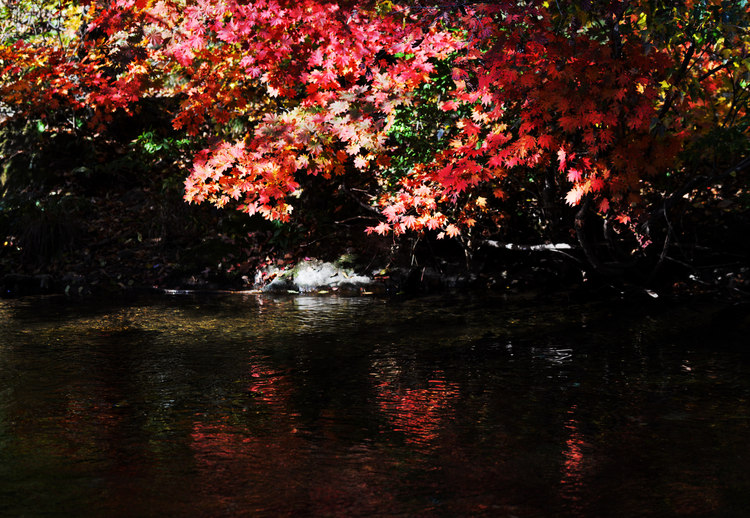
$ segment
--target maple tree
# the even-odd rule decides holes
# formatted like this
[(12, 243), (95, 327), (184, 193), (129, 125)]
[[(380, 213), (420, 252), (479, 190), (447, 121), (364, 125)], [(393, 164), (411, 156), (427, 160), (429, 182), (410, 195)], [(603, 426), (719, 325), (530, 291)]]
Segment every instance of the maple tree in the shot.
[(511, 223), (513, 211), (536, 215), (543, 238), (545, 227), (567, 214), (590, 264), (605, 272), (607, 259), (590, 243), (592, 221), (599, 221), (609, 238), (613, 231), (635, 236), (641, 248), (655, 239), (655, 221), (664, 216), (669, 240), (669, 209), (684, 195), (745, 171), (749, 69), (748, 2), (619, 0), (519, 1), (466, 4), (462, 3), (279, 1), (201, 0), (120, 0), (67, 2), (39, 4), (53, 23), (4, 15), (0, 53), (0, 101), (10, 116), (52, 118), (76, 131), (104, 132), (114, 113), (136, 113), (143, 98), (171, 98), (179, 103), (173, 126), (208, 145), (196, 153), (185, 183), (185, 201), (234, 208), (272, 220), (290, 221), (295, 197), (317, 195), (301, 185), (308, 174), (330, 179), (365, 178), (370, 191), (362, 203), (379, 209), (382, 219), (367, 228), (370, 233), (430, 232), (462, 241), (467, 249)]

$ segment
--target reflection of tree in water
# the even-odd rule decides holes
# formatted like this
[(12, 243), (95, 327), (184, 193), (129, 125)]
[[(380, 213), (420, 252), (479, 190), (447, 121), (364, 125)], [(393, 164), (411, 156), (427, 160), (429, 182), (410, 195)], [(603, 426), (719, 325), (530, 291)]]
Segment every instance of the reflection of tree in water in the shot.
[[(319, 423), (304, 423), (295, 408), (294, 397), (297, 389), (293, 375), (269, 365), (258, 357), (248, 364), (245, 391), (249, 403), (243, 407), (224, 408), (218, 412), (197, 414), (192, 419), (190, 435), (191, 447), (196, 474), (196, 491), (202, 493), (201, 502), (208, 515), (274, 516), (349, 516), (352, 509), (369, 511), (374, 515), (394, 505), (390, 487), (392, 466), (379, 456), (376, 447), (363, 443), (343, 444), (330, 429), (329, 412), (322, 412)], [(320, 429), (319, 433), (311, 432), (310, 427)]]
[[(292, 386), (284, 374), (260, 361), (250, 361), (245, 379), (245, 405), (222, 406), (211, 412), (203, 412), (195, 415), (191, 423), (190, 442), (199, 483), (195, 489), (202, 492), (207, 510), (213, 513), (268, 513), (273, 506), (279, 507), (301, 499), (299, 474), (305, 471), (305, 456), (298, 453), (302, 448), (293, 417), (288, 413), (288, 399)], [(289, 507), (283, 507), (285, 513)]]
[(278, 409), (285, 409), (288, 405), (288, 400), (293, 388), (290, 381), (286, 376), (276, 369), (263, 366), (250, 364), (249, 369), (249, 381), (247, 389), (247, 393), (256, 402), (265, 404)]
[(376, 389), (379, 410), (386, 416), (394, 431), (403, 433), (405, 442), (428, 448), (438, 439), (444, 420), (452, 414), (453, 406), (459, 395), (459, 389), (457, 384), (447, 381), (443, 372), (439, 370), (435, 370), (415, 387), (404, 386), (404, 382), (397, 371), (380, 373), (375, 376)]
[(582, 498), (581, 492), (585, 485), (587, 458), (583, 452), (586, 445), (584, 437), (580, 431), (578, 421), (575, 416), (576, 404), (568, 410), (569, 417), (564, 426), (567, 434), (567, 438), (562, 451), (563, 459), (562, 473), (560, 481), (562, 497), (568, 501), (573, 510), (580, 510)]

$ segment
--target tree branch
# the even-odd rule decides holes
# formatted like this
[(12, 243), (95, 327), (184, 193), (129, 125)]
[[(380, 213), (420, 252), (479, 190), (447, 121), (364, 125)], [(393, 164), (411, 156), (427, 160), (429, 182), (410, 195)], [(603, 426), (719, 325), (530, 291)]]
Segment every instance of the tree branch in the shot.
[[(680, 68), (674, 77), (673, 88), (676, 88), (683, 79), (687, 72), (691, 60), (695, 53), (695, 43), (691, 41), (690, 45), (682, 61)], [(667, 95), (664, 103), (657, 116), (657, 120), (661, 120), (666, 115), (677, 96), (674, 90)]]
[(665, 199), (659, 208), (653, 211), (649, 220), (653, 221), (668, 210), (680, 199), (686, 194), (697, 188), (709, 185), (726, 177), (732, 174), (743, 170), (750, 167), (750, 155), (735, 165), (716, 175), (708, 176), (697, 176), (687, 182), (680, 188)]

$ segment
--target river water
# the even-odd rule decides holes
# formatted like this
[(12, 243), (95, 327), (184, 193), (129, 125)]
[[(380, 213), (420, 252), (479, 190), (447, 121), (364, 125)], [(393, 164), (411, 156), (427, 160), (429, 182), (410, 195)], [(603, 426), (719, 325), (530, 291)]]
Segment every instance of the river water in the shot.
[(699, 304), (674, 307), (662, 302), (589, 304), (567, 300), (509, 300), (499, 297), (448, 297), (393, 301), (364, 298), (296, 297), (282, 298), (235, 294), (162, 296), (103, 302), (49, 298), (0, 301), (0, 516), (147, 517), (403, 516), (584, 517), (748, 516), (750, 503), (750, 354), (746, 335), (748, 318), (742, 307), (717, 309)]

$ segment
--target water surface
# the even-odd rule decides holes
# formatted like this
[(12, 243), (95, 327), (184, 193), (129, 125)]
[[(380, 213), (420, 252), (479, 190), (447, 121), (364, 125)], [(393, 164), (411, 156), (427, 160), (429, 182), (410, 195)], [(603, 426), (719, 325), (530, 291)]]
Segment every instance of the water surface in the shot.
[(745, 516), (750, 505), (750, 356), (740, 322), (748, 323), (741, 309), (663, 304), (582, 304), (564, 300), (534, 301), (457, 297), (388, 302), (376, 299), (311, 297), (275, 298), (251, 295), (149, 297), (117, 302), (77, 302), (56, 298), (0, 301), (0, 516), (182, 516), (186, 517), (285, 516), (612, 516)]

